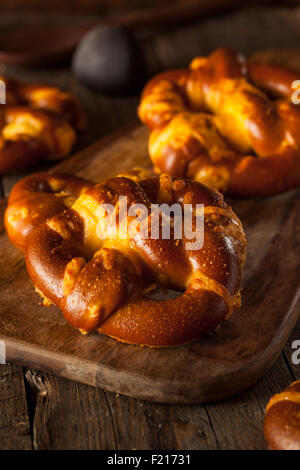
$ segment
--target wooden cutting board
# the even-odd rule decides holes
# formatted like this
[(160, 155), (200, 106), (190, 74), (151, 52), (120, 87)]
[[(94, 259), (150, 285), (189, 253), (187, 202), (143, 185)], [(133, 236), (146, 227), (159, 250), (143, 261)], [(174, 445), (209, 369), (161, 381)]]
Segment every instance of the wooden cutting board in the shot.
[[(243, 277), (242, 308), (234, 313), (226, 323), (211, 336), (188, 345), (169, 349), (155, 349), (123, 344), (99, 334), (84, 336), (67, 324), (56, 307), (42, 307), (26, 272), (23, 257), (9, 242), (2, 226), (0, 237), (0, 338), (5, 344), (7, 361), (43, 370), (112, 391), (135, 397), (159, 402), (184, 404), (218, 400), (240, 392), (255, 383), (277, 359), (298, 317), (300, 284), (299, 275), (300, 243), (300, 189), (271, 198), (243, 200), (230, 200), (232, 206), (244, 223), (248, 240), (248, 252)], [(148, 130), (135, 124), (126, 128), (100, 141), (57, 167), (59, 171), (69, 172), (98, 181), (137, 165), (150, 165), (147, 155)], [(2, 201), (2, 213), (6, 204)]]

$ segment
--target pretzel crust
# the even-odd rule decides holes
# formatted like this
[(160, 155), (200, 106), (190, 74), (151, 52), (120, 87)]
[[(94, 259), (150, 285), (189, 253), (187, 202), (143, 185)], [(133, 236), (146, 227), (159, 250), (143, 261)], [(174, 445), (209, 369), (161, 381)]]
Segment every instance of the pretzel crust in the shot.
[(45, 172), (41, 172), (24, 178), (17, 182), (13, 188), (8, 199), (8, 204), (4, 218), (5, 227), (8, 235), (12, 243), (20, 250), (25, 251), (27, 245), (30, 237), (34, 229), (47, 219), (71, 206), (78, 196), (85, 190), (92, 187), (92, 183), (84, 179), (64, 174), (53, 174)]
[(85, 117), (76, 100), (71, 94), (62, 91), (58, 88), (40, 84), (25, 84), (15, 80), (0, 77), (6, 87), (6, 105), (2, 105), (0, 109), (0, 174), (20, 171), (35, 165), (42, 160), (55, 160), (65, 158), (70, 152), (76, 139), (76, 131), (85, 128)]
[[(240, 221), (218, 192), (197, 182), (163, 175), (143, 179), (148, 172), (142, 171), (139, 176), (137, 172), (109, 179), (105, 183), (94, 184), (71, 176), (45, 173), (33, 175), (18, 183), (12, 191), (5, 217), (5, 224), (8, 235), (14, 244), (25, 251), (27, 270), (38, 292), (43, 296), (46, 305), (53, 303), (60, 307), (68, 322), (85, 334), (95, 330), (125, 342), (156, 347), (168, 347), (193, 341), (215, 330), (240, 304), (241, 267), (244, 261), (246, 240)], [(152, 203), (185, 204), (204, 204), (204, 243), (201, 249), (189, 250), (185, 236), (179, 240), (171, 234), (171, 239), (163, 239), (160, 232), (159, 238), (143, 237), (140, 230), (122, 232), (120, 220), (115, 238), (103, 229), (111, 226), (102, 204), (111, 204), (116, 214), (120, 213), (119, 196), (127, 196), (128, 209), (138, 203), (150, 208)], [(174, 299), (158, 300), (149, 297), (149, 290), (155, 284), (183, 291), (182, 295)], [(149, 226), (150, 213), (146, 220)], [(104, 237), (100, 236), (102, 232), (108, 234)], [(128, 215), (127, 222), (132, 221)]]
[(267, 405), (264, 426), (264, 431), (265, 437), (269, 444), (270, 449), (277, 450), (300, 450), (300, 379), (289, 386), (289, 387), (282, 392), (273, 396)]
[(267, 64), (248, 63), (244, 57), (228, 49), (218, 49), (207, 58), (199, 57), (193, 60), (189, 69), (167, 71), (153, 78), (145, 88), (138, 111), (140, 119), (150, 128), (149, 153), (157, 172), (166, 172), (176, 176), (183, 176), (203, 182), (231, 195), (251, 197), (273, 195), (300, 186), (300, 136), (298, 131), (300, 124), (300, 111), (298, 106), (291, 103), (292, 82), (299, 78), (296, 73), (284, 68)]

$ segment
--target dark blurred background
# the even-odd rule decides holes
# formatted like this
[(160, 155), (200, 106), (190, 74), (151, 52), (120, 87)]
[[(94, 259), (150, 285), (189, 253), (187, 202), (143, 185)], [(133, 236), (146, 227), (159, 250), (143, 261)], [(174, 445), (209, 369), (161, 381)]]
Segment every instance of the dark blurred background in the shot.
[[(79, 13), (88, 13), (107, 14), (113, 12), (121, 12), (148, 7), (152, 7), (165, 5), (174, 6), (174, 4), (185, 4), (189, 2), (185, 0), (41, 0), (1, 0), (0, 5), (0, 11), (10, 11), (15, 10), (27, 12), (52, 12), (56, 13), (60, 12)], [(199, 0), (198, 3), (201, 4), (210, 3), (209, 1)], [(241, 4), (246, 3), (242, 0), (239, 0)], [(247, 2), (251, 4), (251, 0)], [(229, 1), (223, 3), (231, 3)]]
[[(299, 14), (300, 0), (163, 0), (5, 0), (0, 0), (0, 32), (10, 31), (15, 27), (30, 27), (34, 25), (59, 24), (66, 24), (90, 26), (111, 19), (135, 31), (141, 41), (146, 40), (154, 33), (163, 33), (172, 34), (172, 29), (182, 30), (181, 40), (190, 40), (190, 36), (185, 36), (186, 31), (192, 31), (191, 24), (195, 24), (193, 39), (190, 43), (190, 57), (181, 57), (177, 42), (173, 55), (176, 59), (176, 65), (183, 65), (195, 55), (208, 52), (221, 44), (239, 48), (243, 53), (248, 53), (260, 47), (297, 47), (300, 42)], [(5, 36), (0, 38), (0, 49), (3, 42)], [(148, 48), (146, 43), (143, 47)]]
[[(17, 9), (20, 11), (57, 12), (65, 12), (80, 13), (84, 12), (89, 13), (108, 13), (112, 11), (127, 11), (133, 9), (137, 9), (145, 7), (153, 7), (159, 5), (165, 5), (174, 6), (174, 4), (186, 4), (190, 2), (187, 0), (41, 0), (1, 0), (0, 5), (0, 11), (8, 11)], [(298, 3), (298, 0), (261, 0), (256, 3), (269, 3), (274, 5), (279, 3), (289, 5)], [(253, 0), (239, 0), (239, 4), (254, 4)], [(200, 0), (197, 3), (201, 4), (210, 3), (214, 1)], [(230, 0), (228, 0), (226, 3), (231, 4)]]
[[(42, 28), (48, 25), (59, 25), (63, 27), (63, 37), (67, 36), (67, 26), (82, 26), (88, 30), (95, 25), (112, 20), (116, 24), (120, 24), (128, 29), (138, 43), (147, 67), (147, 78), (164, 69), (186, 67), (194, 56), (204, 55), (221, 46), (228, 46), (236, 49), (245, 54), (266, 52), (277, 61), (289, 54), (289, 63), (299, 65), (300, 35), (300, 2), (295, 0), (267, 1), (217, 0), (48, 0), (0, 0), (0, 54), (4, 49), (14, 51), (13, 35), (23, 30), (32, 31), (34, 26)], [(89, 127), (74, 150), (80, 149), (128, 121), (136, 118), (136, 108), (138, 104), (141, 88), (137, 88), (133, 95), (112, 97), (102, 93), (95, 93), (78, 80), (71, 71), (70, 60), (57, 64), (54, 70), (47, 61), (38, 67), (4, 63), (0, 57), (0, 73), (18, 77), (26, 81), (39, 81), (51, 83), (69, 90), (78, 96), (87, 111), (89, 119)], [(39, 40), (34, 40), (32, 50), (37, 49), (41, 44)], [(18, 44), (22, 46), (27, 42), (21, 37)], [(54, 38), (43, 43), (46, 49)]]

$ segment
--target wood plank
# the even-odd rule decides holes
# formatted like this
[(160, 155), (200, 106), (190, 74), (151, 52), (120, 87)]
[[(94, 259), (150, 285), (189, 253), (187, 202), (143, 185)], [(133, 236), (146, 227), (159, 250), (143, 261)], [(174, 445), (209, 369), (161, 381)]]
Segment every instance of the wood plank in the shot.
[(205, 406), (187, 406), (183, 407), (175, 405), (166, 406), (133, 399), (120, 396), (108, 392), (107, 395), (112, 415), (115, 423), (118, 448), (123, 449), (174, 449), (178, 450), (189, 449), (201, 449), (206, 450), (216, 448), (217, 445), (215, 433), (211, 426), (209, 417), (207, 412)]
[(275, 366), (252, 388), (246, 393), (240, 394), (225, 401), (207, 405), (207, 409), (210, 417), (212, 426), (216, 431), (219, 449), (255, 450), (268, 449), (263, 434), (263, 424), (265, 413), (265, 408), (271, 396), (287, 386), (291, 379), (290, 375), (286, 373), (286, 365), (283, 356), (281, 355)]
[(118, 449), (118, 444), (115, 437), (114, 423), (109, 410), (105, 392), (99, 389), (90, 387), (74, 382), (36, 371), (28, 370), (26, 376), (31, 392), (35, 397), (33, 427), (33, 443), (34, 449), (43, 450), (50, 449), (54, 450), (73, 449)]
[(49, 374), (36, 371), (27, 371), (26, 377), (31, 387), (36, 394), (36, 401), (33, 425), (34, 449), (92, 449), (96, 450), (131, 449), (191, 449), (196, 448), (207, 449), (216, 447), (216, 439), (211, 427), (205, 407), (197, 407), (189, 406), (185, 407), (160, 405), (124, 397), (82, 384), (56, 377)]
[(0, 416), (0, 450), (27, 450), (32, 448), (32, 444), (30, 422), (27, 404), (23, 371), (22, 367), (13, 365), (5, 364), (7, 365), (0, 365), (0, 407), (1, 411)]
[(262, 428), (266, 403), (273, 394), (285, 387), (292, 380), (287, 371), (285, 362), (282, 355), (274, 367), (262, 378), (256, 386), (247, 392), (222, 402), (206, 405), (191, 406), (163, 405), (137, 400), (71, 381), (45, 373), (36, 371), (27, 371), (26, 376), (32, 393), (36, 395), (33, 425), (34, 449), (92, 449), (96, 450), (131, 449), (170, 449), (174, 450), (189, 449), (193, 450), (218, 449), (266, 449)]
[[(244, 274), (243, 307), (211, 337), (176, 349), (157, 350), (122, 344), (101, 335), (94, 334), (83, 337), (66, 323), (57, 309), (53, 306), (46, 310), (37, 304), (37, 299), (24, 267), (23, 256), (10, 245), (4, 233), (1, 237), (1, 257), (2, 273), (0, 278), (2, 310), (5, 314), (0, 318), (0, 337), (5, 340), (9, 358), (13, 361), (54, 372), (63, 376), (132, 396), (161, 402), (190, 403), (220, 399), (238, 392), (255, 383), (276, 360), (298, 316), (297, 306), (299, 299), (300, 285), (294, 282), (299, 260), (293, 256), (300, 244), (297, 215), (300, 209), (300, 191), (295, 190), (272, 198), (256, 200), (231, 200), (235, 210), (244, 222), (248, 238), (248, 254)], [(59, 165), (57, 169), (94, 179), (105, 179), (109, 176), (137, 165), (148, 165), (147, 148), (147, 131), (139, 125), (114, 134)], [(284, 260), (277, 254), (284, 250)], [(289, 245), (288, 251), (283, 248)]]

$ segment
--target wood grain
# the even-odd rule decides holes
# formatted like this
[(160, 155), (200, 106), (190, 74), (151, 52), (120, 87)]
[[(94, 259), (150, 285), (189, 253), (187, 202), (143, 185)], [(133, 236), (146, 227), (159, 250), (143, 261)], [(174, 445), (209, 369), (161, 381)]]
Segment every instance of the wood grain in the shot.
[(35, 449), (196, 449), (267, 449), (262, 432), (262, 425), (264, 418), (264, 409), (271, 395), (287, 386), (291, 379), (287, 372), (285, 362), (282, 355), (274, 367), (259, 382), (256, 387), (229, 400), (212, 404), (195, 406), (165, 405), (138, 400), (108, 392), (46, 373), (30, 370), (25, 373), (34, 402), (33, 433), (34, 438), (33, 443)]
[(0, 404), (1, 408), (0, 419), (0, 450), (9, 449), (27, 450), (32, 448), (30, 423), (27, 404), (25, 387), (22, 368), (18, 366), (1, 365), (0, 370)]
[[(221, 399), (239, 392), (256, 382), (275, 361), (280, 353), (298, 317), (299, 283), (295, 278), (299, 266), (300, 234), (298, 216), (300, 209), (300, 191), (296, 190), (271, 198), (248, 200), (231, 200), (233, 207), (244, 223), (248, 239), (248, 255), (244, 271), (243, 294), (243, 306), (213, 336), (191, 344), (177, 348), (153, 350), (131, 345), (124, 345), (104, 336), (95, 334), (84, 337), (65, 322), (58, 309), (41, 307), (26, 272), (22, 255), (10, 245), (5, 234), (1, 234), (0, 267), (0, 297), (3, 314), (0, 319), (0, 338), (5, 341), (9, 360), (52, 372), (76, 380), (130, 396), (166, 403), (196, 403)], [(59, 171), (69, 172), (95, 180), (101, 180), (137, 165), (150, 165), (147, 155), (147, 142), (148, 132), (143, 126), (127, 127), (102, 140), (57, 167)]]

